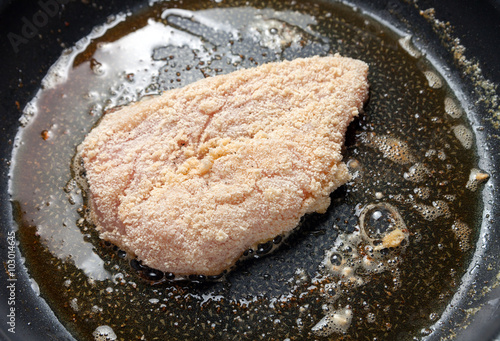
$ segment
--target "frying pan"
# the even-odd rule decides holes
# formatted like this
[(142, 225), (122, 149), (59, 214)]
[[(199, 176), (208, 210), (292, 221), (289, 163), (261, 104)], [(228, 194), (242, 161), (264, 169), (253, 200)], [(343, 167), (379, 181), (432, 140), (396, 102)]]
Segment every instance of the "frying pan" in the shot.
[[(491, 340), (500, 338), (500, 205), (498, 191), (500, 183), (497, 170), (500, 165), (500, 139), (499, 118), (494, 119), (494, 114), (500, 115), (500, 107), (480, 102), (482, 90), (475, 77), (467, 74), (453, 54), (451, 38), (458, 38), (465, 49), (466, 58), (480, 66), (483, 77), (500, 85), (500, 0), (428, 0), (414, 1), (380, 0), (368, 1), (356, 0), (348, 2), (368, 12), (417, 38), (417, 43), (434, 63), (442, 68), (449, 78), (458, 85), (465, 95), (468, 117), (476, 135), (479, 166), (490, 175), (490, 179), (482, 191), (483, 210), (480, 223), (481, 229), (474, 256), (458, 290), (466, 295), (456, 295), (429, 339), (437, 340), (443, 337), (460, 340)], [(0, 4), (0, 73), (2, 81), (0, 85), (0, 254), (6, 268), (9, 255), (9, 233), (13, 227), (12, 209), (7, 187), (9, 167), (14, 138), (19, 125), (18, 120), (26, 103), (31, 99), (39, 88), (43, 77), (64, 48), (71, 46), (78, 40), (89, 33), (93, 27), (104, 22), (107, 16), (141, 6), (130, 0), (100, 2), (95, 0), (77, 1), (57, 0), (58, 8), (45, 17), (39, 18), (40, 24), (36, 31), (21, 35), (23, 24), (35, 15), (44, 1), (38, 2), (27, 0), (2, 0)], [(45, 301), (35, 293), (31, 286), (21, 255), (16, 246), (15, 250), (16, 272), (16, 333), (8, 333), (9, 293), (7, 272), (0, 271), (0, 338), (4, 340), (73, 340), (72, 336), (57, 319)], [(446, 29), (440, 28), (422, 17), (418, 9), (434, 8), (437, 18), (442, 22), (450, 22)], [(17, 38), (13, 38), (9, 33), (18, 33)]]

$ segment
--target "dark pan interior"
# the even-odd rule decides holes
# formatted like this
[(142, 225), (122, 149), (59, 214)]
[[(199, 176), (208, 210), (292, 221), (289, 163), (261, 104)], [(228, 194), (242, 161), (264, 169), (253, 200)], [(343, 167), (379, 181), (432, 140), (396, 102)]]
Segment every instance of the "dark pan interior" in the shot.
[[(449, 76), (466, 94), (471, 105), (469, 118), (477, 136), (479, 164), (491, 177), (483, 192), (484, 208), (477, 250), (468, 273), (463, 280), (460, 291), (469, 293), (448, 310), (448, 317), (441, 326), (443, 333), (434, 333), (431, 339), (438, 339), (440, 335), (450, 335), (453, 330), (458, 340), (491, 340), (500, 335), (500, 288), (499, 284), (500, 264), (499, 260), (500, 250), (500, 207), (497, 189), (500, 184), (497, 170), (500, 164), (500, 129), (494, 125), (490, 108), (478, 102), (476, 84), (455, 61), (444, 37), (435, 32), (431, 24), (421, 16), (415, 6), (406, 1), (387, 0), (367, 1), (358, 0), (349, 2), (371, 12), (402, 30), (408, 32), (419, 38), (419, 43), (438, 65), (449, 67)], [(136, 2), (129, 0), (100, 2), (95, 0), (83, 1), (54, 0), (59, 9), (29, 37), (23, 37), (22, 41), (16, 40), (9, 33), (20, 34), (25, 18), (31, 18), (40, 8), (40, 4), (48, 1), (0, 1), (0, 67), (2, 79), (0, 86), (0, 115), (1, 119), (0, 152), (0, 257), (6, 261), (8, 252), (7, 236), (13, 225), (12, 214), (7, 185), (12, 146), (22, 109), (38, 90), (42, 78), (64, 48), (72, 46), (76, 41), (90, 32), (93, 27), (103, 22), (107, 16), (138, 6)], [(426, 0), (417, 2), (420, 9), (435, 8), (437, 17), (442, 21), (451, 23), (453, 37), (457, 37), (466, 48), (466, 58), (479, 62), (484, 77), (500, 85), (500, 65), (497, 60), (500, 55), (500, 1), (490, 0), (467, 1), (446, 0), (434, 1)], [(23, 267), (19, 252), (16, 250), (16, 334), (7, 332), (9, 308), (8, 304), (7, 273), (0, 271), (0, 338), (6, 340), (69, 340), (73, 339), (55, 317), (44, 300), (34, 294), (26, 271)], [(466, 312), (479, 308), (471, 317)], [(498, 105), (495, 112), (500, 113)]]

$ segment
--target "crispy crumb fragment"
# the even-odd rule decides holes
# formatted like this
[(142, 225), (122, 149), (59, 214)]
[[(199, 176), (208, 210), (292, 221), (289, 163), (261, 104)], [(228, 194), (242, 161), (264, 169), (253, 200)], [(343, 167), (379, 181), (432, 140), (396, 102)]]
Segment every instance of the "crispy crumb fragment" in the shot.
[(386, 235), (384, 237), (382, 240), (382, 245), (385, 247), (397, 247), (400, 245), (402, 241), (406, 239), (405, 235), (401, 229), (397, 228)]

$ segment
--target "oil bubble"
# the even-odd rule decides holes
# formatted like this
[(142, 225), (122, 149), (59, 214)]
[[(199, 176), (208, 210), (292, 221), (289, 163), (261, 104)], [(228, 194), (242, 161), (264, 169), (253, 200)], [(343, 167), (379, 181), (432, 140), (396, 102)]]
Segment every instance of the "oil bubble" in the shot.
[(441, 216), (448, 217), (451, 215), (450, 209), (447, 203), (441, 200), (437, 200), (432, 202), (432, 206), (419, 203), (415, 204), (413, 207), (423, 218), (429, 221), (432, 221)]
[(331, 262), (333, 266), (340, 266), (342, 263), (342, 256), (338, 253), (333, 253), (330, 257), (330, 262)]
[(326, 336), (336, 333), (343, 333), (348, 329), (352, 318), (352, 311), (347, 308), (340, 311), (334, 311), (332, 304), (337, 300), (342, 289), (359, 287), (367, 283), (372, 275), (389, 270), (394, 274), (396, 288), (400, 283), (398, 267), (400, 260), (399, 253), (405, 250), (408, 244), (409, 232), (397, 208), (389, 203), (381, 202), (368, 205), (360, 209), (359, 218), (359, 229), (349, 234), (342, 234), (338, 236), (332, 248), (326, 252), (320, 268), (327, 276), (337, 278), (335, 284), (324, 285), (323, 296), (329, 304), (326, 314), (312, 329), (313, 334), (320, 336)]
[(103, 311), (104, 310), (100, 307), (96, 305), (93, 305), (90, 310), (92, 314), (93, 313), (96, 314)]
[(452, 226), (452, 229), (456, 237), (459, 242), (459, 246), (462, 251), (464, 252), (470, 249), (471, 245), (470, 244), (470, 240), (471, 230), (469, 226), (465, 223), (463, 221), (457, 220), (456, 220)]
[[(72, 61), (72, 57), (71, 53), (74, 51), (67, 49), (63, 53), (59, 59), (50, 68), (47, 74), (42, 81), (42, 89), (53, 89), (58, 85), (63, 83), (67, 80), (68, 76), (68, 71), (71, 67)], [(84, 46), (88, 41), (83, 42)], [(76, 50), (80, 50), (77, 45)], [(78, 42), (81, 42), (85, 39), (82, 39)]]
[(345, 333), (349, 327), (351, 323), (353, 314), (351, 309), (345, 308), (340, 310), (332, 311), (323, 317), (311, 330), (315, 335), (325, 337), (329, 336), (334, 333)]
[(92, 335), (94, 336), (94, 341), (113, 341), (117, 340), (117, 336), (114, 331), (110, 326), (106, 325), (102, 325), (102, 326), (97, 327), (94, 331)]
[(409, 181), (416, 182), (421, 182), (431, 175), (431, 173), (427, 167), (421, 163), (416, 163), (416, 164), (411, 167), (410, 167), (409, 171), (404, 173), (404, 178)]
[(76, 312), (79, 311), (78, 300), (77, 298), (72, 298), (74, 299), (71, 299), (69, 304), (72, 309)]
[(280, 51), (287, 46), (299, 43), (303, 38), (298, 29), (291, 25), (287, 25), (275, 19), (263, 19), (255, 21), (248, 31), (254, 36), (254, 40), (258, 41), (261, 46), (273, 50)]
[(448, 97), (444, 100), (445, 111), (447, 114), (453, 118), (457, 119), (461, 117), (463, 112), (456, 102), (452, 99), (452, 98)]
[(430, 196), (430, 188), (428, 187), (416, 187), (418, 188), (414, 188), (414, 193), (421, 199), (425, 200), (429, 198)]
[(453, 128), (453, 131), (456, 137), (460, 142), (465, 149), (469, 149), (472, 147), (473, 139), (473, 135), (471, 131), (463, 125), (458, 125)]
[(371, 238), (380, 239), (391, 227), (392, 223), (390, 215), (391, 215), (390, 211), (385, 208), (381, 207), (374, 206), (367, 214), (367, 218), (363, 225), (364, 226), (364, 230), (370, 239)]
[(393, 137), (382, 135), (377, 135), (374, 133), (364, 134), (363, 138), (367, 145), (374, 147), (381, 151), (385, 157), (394, 162), (400, 164), (407, 164), (415, 162), (415, 158), (411, 152), (408, 144), (400, 140)]
[(424, 72), (424, 74), (427, 79), (429, 87), (433, 88), (434, 89), (438, 89), (442, 87), (443, 85), (443, 83), (440, 77), (435, 73), (431, 71), (428, 71)]
[(454, 194), (446, 194), (445, 193), (444, 198), (450, 202), (452, 202), (456, 200), (456, 195)]
[[(382, 202), (380, 203), (367, 205), (361, 213), (359, 219), (360, 233), (372, 248), (376, 251), (381, 250), (384, 248), (399, 246), (409, 235), (404, 222), (397, 208), (390, 204)], [(373, 255), (376, 259), (377, 255)]]
[(426, 157), (430, 158), (431, 157), (435, 155), (437, 154), (435, 153), (437, 153), (435, 149), (430, 149), (426, 151), (425, 156)]
[(89, 115), (91, 116), (100, 117), (102, 115), (103, 111), (103, 109), (101, 105), (99, 104), (95, 104), (93, 105), (92, 105), (89, 111)]

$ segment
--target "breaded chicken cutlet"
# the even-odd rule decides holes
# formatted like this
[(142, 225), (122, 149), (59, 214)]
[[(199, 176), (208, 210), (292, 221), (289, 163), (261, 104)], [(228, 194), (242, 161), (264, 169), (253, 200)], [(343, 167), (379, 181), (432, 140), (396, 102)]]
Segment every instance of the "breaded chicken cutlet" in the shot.
[(168, 91), (159, 96), (142, 100), (105, 115), (79, 147), (89, 188), (89, 199), (92, 220), (103, 239), (109, 241), (138, 258), (147, 266), (178, 275), (216, 275), (231, 267), (246, 250), (294, 229), (303, 215), (312, 212), (325, 212), (330, 203), (329, 194), (349, 180), (348, 168), (342, 161), (341, 149), (347, 127), (362, 108), (368, 96), (367, 66), (363, 61), (337, 56), (315, 57), (268, 64), (198, 81), (183, 88)]

